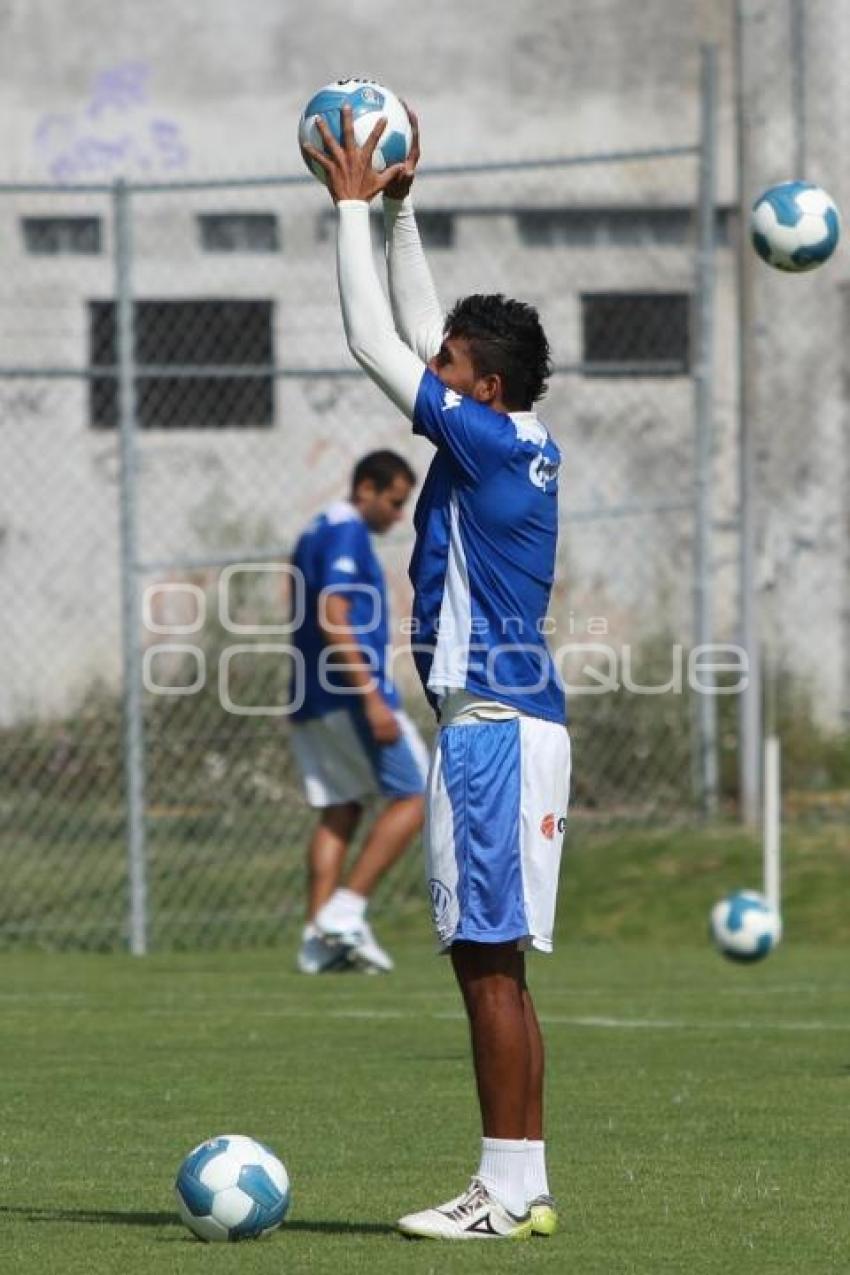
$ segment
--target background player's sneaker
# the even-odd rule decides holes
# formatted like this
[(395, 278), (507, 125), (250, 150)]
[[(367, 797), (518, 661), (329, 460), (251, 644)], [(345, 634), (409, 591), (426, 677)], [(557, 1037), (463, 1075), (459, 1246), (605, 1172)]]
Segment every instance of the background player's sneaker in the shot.
[(492, 1239), (525, 1240), (532, 1234), (532, 1222), (530, 1212), (517, 1218), (490, 1195), (479, 1179), (473, 1177), (466, 1192), (440, 1206), (404, 1216), (397, 1223), (398, 1229), (407, 1237), (455, 1240)]
[(533, 1235), (547, 1237), (554, 1234), (558, 1226), (558, 1215), (554, 1198), (550, 1195), (542, 1194), (530, 1202), (529, 1209), (531, 1216)]
[(357, 969), (366, 973), (389, 973), (394, 969), (394, 963), (391, 957), (377, 942), (369, 924), (364, 919), (355, 930), (343, 937), (348, 947), (348, 961)]
[(390, 973), (394, 967), (394, 962), (387, 952), (378, 944), (369, 924), (365, 919), (361, 919), (346, 929), (334, 930), (317, 924), (316, 930), (327, 947), (337, 952), (350, 968), (356, 971), (369, 974)]
[(348, 953), (338, 945), (328, 942), (314, 925), (307, 925), (303, 930), (301, 943), (296, 962), (299, 972), (306, 974), (316, 974), (341, 971), (348, 968)]

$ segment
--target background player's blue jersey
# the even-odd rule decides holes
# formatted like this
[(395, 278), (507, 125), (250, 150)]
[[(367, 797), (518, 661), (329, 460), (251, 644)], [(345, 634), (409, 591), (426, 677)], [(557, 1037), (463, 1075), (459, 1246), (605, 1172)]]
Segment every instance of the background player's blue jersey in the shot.
[(414, 432), (426, 436), (438, 449), (421, 492), (415, 514), (416, 544), (409, 571), (414, 588), (414, 659), (431, 702), (454, 687), (507, 704), (533, 716), (564, 723), (566, 715), (564, 693), (542, 632), (553, 581), (558, 527), (557, 496), (560, 452), (533, 412), (505, 415), (449, 389), (428, 369), (423, 375), (414, 410)]
[(291, 714), (293, 721), (308, 720), (356, 704), (361, 697), (329, 663), (325, 677), (336, 690), (330, 690), (320, 684), (319, 667), (325, 641), (318, 625), (320, 594), (325, 590), (345, 596), (350, 604), (349, 623), (361, 648), (371, 653), (371, 669), (386, 701), (393, 708), (400, 708), (400, 696), (385, 672), (389, 637), (389, 618), (384, 574), (373, 549), (367, 525), (350, 502), (338, 502), (313, 519), (297, 542), (292, 563), (303, 575), (306, 608), (304, 622), (294, 634), (293, 643), (303, 657), (304, 703)]

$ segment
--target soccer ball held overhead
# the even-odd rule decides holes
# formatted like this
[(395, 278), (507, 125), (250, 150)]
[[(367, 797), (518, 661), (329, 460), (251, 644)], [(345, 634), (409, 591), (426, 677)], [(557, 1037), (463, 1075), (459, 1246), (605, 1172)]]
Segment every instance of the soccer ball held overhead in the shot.
[[(342, 142), (341, 108), (346, 104), (352, 107), (354, 136), (358, 145), (363, 145), (380, 117), (386, 118), (387, 124), (372, 157), (373, 168), (379, 172), (406, 159), (411, 148), (412, 134), (409, 118), (403, 105), (392, 91), (373, 80), (363, 79), (348, 79), (328, 84), (310, 98), (300, 118), (298, 131), (299, 145), (308, 143), (321, 151), (325, 147), (316, 122), (321, 115), (337, 142)], [(307, 158), (306, 162), (309, 169), (320, 181), (325, 182), (325, 171), (314, 161)]]

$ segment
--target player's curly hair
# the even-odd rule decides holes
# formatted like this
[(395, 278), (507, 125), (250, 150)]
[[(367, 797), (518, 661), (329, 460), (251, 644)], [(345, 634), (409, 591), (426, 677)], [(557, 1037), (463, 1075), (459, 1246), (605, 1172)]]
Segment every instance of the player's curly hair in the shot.
[(473, 294), (457, 301), (445, 320), (445, 334), (450, 337), (461, 337), (467, 339), (476, 376), (499, 374), (502, 380), (503, 400), (508, 410), (527, 410), (545, 394), (551, 369), (550, 348), (537, 311), (529, 304), (505, 298), (502, 294)]

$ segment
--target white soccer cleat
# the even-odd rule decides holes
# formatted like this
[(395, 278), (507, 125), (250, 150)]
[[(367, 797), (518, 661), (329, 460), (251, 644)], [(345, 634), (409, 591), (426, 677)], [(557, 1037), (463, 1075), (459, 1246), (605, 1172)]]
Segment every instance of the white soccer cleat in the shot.
[(390, 973), (394, 967), (394, 962), (387, 952), (378, 944), (368, 922), (364, 918), (345, 930), (335, 930), (317, 925), (317, 932), (327, 947), (336, 951), (340, 958), (349, 968), (359, 972), (370, 974)]
[(313, 925), (304, 928), (301, 944), (296, 961), (298, 971), (303, 974), (317, 975), (322, 973), (337, 972), (349, 968), (347, 952), (335, 943), (328, 942)]
[(400, 1232), (407, 1237), (452, 1240), (498, 1239), (525, 1240), (532, 1235), (532, 1221), (530, 1211), (517, 1218), (490, 1195), (479, 1179), (473, 1177), (466, 1192), (440, 1206), (404, 1216), (396, 1223)]
[(394, 962), (387, 952), (377, 942), (369, 924), (364, 919), (356, 930), (344, 937), (348, 947), (348, 960), (353, 967), (361, 972), (374, 974), (391, 972), (394, 967)]

